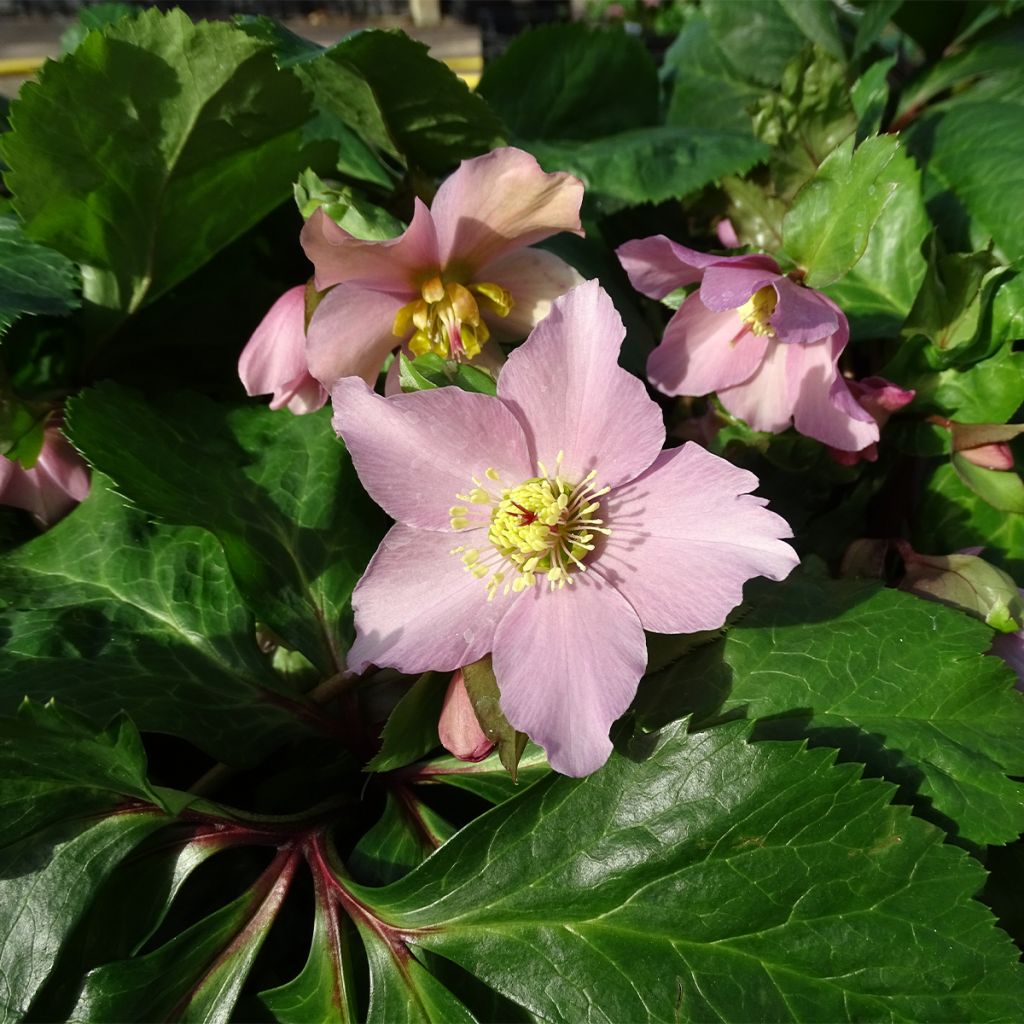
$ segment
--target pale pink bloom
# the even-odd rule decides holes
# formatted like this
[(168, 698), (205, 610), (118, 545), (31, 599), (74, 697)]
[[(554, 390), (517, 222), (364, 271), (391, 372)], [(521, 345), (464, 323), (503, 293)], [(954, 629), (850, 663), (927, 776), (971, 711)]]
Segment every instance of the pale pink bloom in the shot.
[(473, 708), (466, 686), (463, 673), (460, 668), (452, 676), (447, 690), (438, 724), (438, 733), (441, 744), (454, 756), (464, 761), (473, 762), (480, 761), (490, 753), (494, 746), (482, 729)]
[(665, 394), (698, 396), (716, 392), (725, 409), (757, 430), (779, 433), (793, 423), (799, 432), (843, 451), (859, 451), (878, 440), (879, 430), (873, 418), (856, 402), (836, 366), (849, 338), (846, 318), (832, 300), (787, 278), (772, 258), (763, 254), (723, 257), (696, 252), (659, 235), (626, 243), (617, 252), (635, 288), (658, 300), (683, 285), (701, 284), (683, 303), (668, 324), (661, 343), (650, 356), (647, 369), (652, 384)]
[[(912, 389), (904, 389), (882, 377), (870, 377), (859, 381), (853, 380), (847, 382), (851, 393), (863, 409), (874, 418), (880, 430), (885, 425), (892, 414), (908, 405), (915, 398), (916, 392)], [(872, 462), (876, 461), (878, 456), (877, 443), (872, 443), (860, 451), (853, 452), (830, 448), (829, 453), (835, 461), (842, 465), (853, 466), (862, 460)]]
[(327, 390), (310, 374), (306, 361), (305, 305), (305, 285), (300, 285), (287, 290), (277, 299), (249, 339), (240, 357), (238, 367), (239, 376), (248, 395), (272, 394), (271, 409), (286, 407), (295, 414), (303, 414), (321, 408), (327, 400)]
[(758, 479), (692, 443), (665, 452), (663, 418), (641, 382), (616, 363), (625, 331), (611, 301), (596, 282), (588, 282), (555, 302), (550, 314), (507, 360), (495, 397), (446, 388), (381, 399), (356, 377), (342, 380), (334, 388), (335, 427), (345, 440), (362, 484), (395, 521), (352, 595), (357, 635), (348, 660), (354, 672), (374, 663), (407, 672), (452, 670), (491, 653), (503, 711), (511, 725), (543, 746), (554, 769), (576, 777), (596, 770), (610, 754), (609, 725), (628, 708), (647, 663), (644, 631), (683, 633), (718, 628), (742, 598), (743, 582), (759, 574), (782, 580), (799, 560), (782, 538), (792, 536), (786, 523), (750, 493)]
[(302, 230), (301, 242), (315, 269), (316, 288), (329, 290), (309, 324), (307, 351), (310, 372), (329, 388), (342, 377), (357, 376), (372, 384), (390, 351), (401, 343), (414, 356), (430, 351), (447, 358), (472, 359), (490, 366), (501, 358), (487, 339), (518, 340), (549, 312), (551, 301), (583, 280), (575, 270), (553, 254), (527, 247), (563, 230), (582, 235), (579, 213), (584, 188), (576, 178), (564, 173), (546, 174), (531, 155), (508, 147), (465, 162), (440, 186), (430, 210), (417, 198), (412, 222), (400, 237), (385, 241), (363, 241), (352, 236), (318, 209)]
[(41, 527), (51, 526), (87, 497), (90, 487), (89, 471), (83, 459), (64, 437), (58, 425), (50, 425), (45, 430), (44, 441), (38, 460), (32, 468), (25, 470), (16, 462), (0, 457), (0, 504), (23, 509), (31, 513)]

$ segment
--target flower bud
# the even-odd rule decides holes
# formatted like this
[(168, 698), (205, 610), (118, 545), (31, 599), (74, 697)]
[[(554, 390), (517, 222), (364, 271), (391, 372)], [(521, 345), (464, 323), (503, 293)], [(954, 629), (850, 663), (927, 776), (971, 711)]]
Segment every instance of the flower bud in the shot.
[(438, 725), (438, 732), (441, 743), (452, 755), (461, 760), (472, 762), (480, 761), (490, 753), (494, 746), (484, 733), (477, 718), (466, 687), (463, 673), (460, 668), (452, 676), (445, 697)]
[(64, 437), (56, 424), (46, 427), (43, 445), (35, 465), (26, 470), (16, 463), (0, 457), (0, 504), (23, 509), (31, 513), (39, 525), (45, 528), (54, 524), (87, 496), (90, 488), (89, 470), (77, 452)]
[[(885, 425), (892, 414), (907, 405), (914, 399), (916, 392), (912, 389), (904, 389), (882, 377), (870, 377), (859, 381), (853, 380), (847, 382), (850, 392), (860, 406), (873, 417), (880, 429)], [(873, 443), (860, 450), (853, 452), (830, 448), (829, 453), (833, 460), (842, 465), (852, 466), (863, 460), (873, 462), (877, 460), (877, 444)]]

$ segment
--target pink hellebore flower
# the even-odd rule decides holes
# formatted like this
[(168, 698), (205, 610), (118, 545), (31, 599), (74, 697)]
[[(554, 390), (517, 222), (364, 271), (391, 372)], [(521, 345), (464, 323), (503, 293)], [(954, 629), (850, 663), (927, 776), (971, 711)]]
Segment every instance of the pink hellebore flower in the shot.
[(511, 725), (542, 744), (554, 769), (577, 777), (596, 770), (610, 755), (609, 726), (628, 708), (647, 663), (644, 630), (677, 633), (718, 628), (742, 598), (743, 582), (759, 574), (782, 580), (799, 560), (781, 538), (792, 536), (785, 522), (749, 493), (757, 478), (691, 443), (666, 452), (664, 420), (641, 382), (616, 363), (625, 331), (611, 301), (596, 282), (587, 282), (554, 303), (551, 313), (507, 360), (494, 397), (450, 387), (381, 399), (356, 377), (343, 380), (334, 387), (335, 427), (344, 438), (364, 487), (397, 522), (384, 539), (353, 595), (357, 637), (349, 655), (353, 671), (375, 663), (408, 672), (455, 669), (491, 652), (503, 710)]
[(563, 230), (582, 234), (579, 215), (584, 186), (570, 174), (546, 174), (531, 155), (514, 148), (504, 148), (465, 162), (440, 186), (430, 210), (417, 198), (413, 219), (406, 231), (396, 239), (376, 242), (355, 239), (318, 209), (302, 229), (301, 242), (315, 269), (316, 288), (331, 290), (319, 305), (309, 324), (307, 353), (311, 374), (330, 388), (339, 379), (355, 375), (372, 384), (389, 352), (401, 343), (415, 356), (431, 351), (446, 358), (498, 363), (501, 354), (482, 348), (490, 336), (511, 341), (522, 337), (549, 312), (551, 302), (583, 279), (559, 257), (527, 247)]
[(466, 687), (463, 671), (459, 669), (452, 676), (445, 697), (438, 725), (440, 743), (455, 757), (467, 762), (477, 762), (486, 757), (494, 747), (480, 726)]
[(287, 290), (274, 303), (252, 335), (240, 356), (238, 367), (239, 376), (248, 395), (272, 394), (271, 409), (286, 407), (295, 414), (304, 414), (321, 408), (327, 400), (327, 392), (317, 380), (310, 375), (306, 360), (305, 305), (305, 285), (299, 285)]
[[(892, 413), (898, 411), (913, 401), (916, 391), (904, 389), (882, 377), (869, 377), (860, 381), (852, 380), (848, 382), (849, 390), (859, 404), (874, 418), (880, 430), (884, 427)], [(831, 449), (829, 453), (835, 461), (842, 465), (853, 466), (862, 460), (872, 462), (877, 461), (878, 451), (876, 443), (872, 443), (862, 450), (854, 452)]]
[(872, 417), (855, 400), (836, 367), (849, 335), (846, 318), (832, 300), (787, 278), (772, 258), (763, 254), (723, 257), (696, 252), (659, 235), (626, 243), (616, 251), (635, 288), (658, 300), (681, 286), (700, 283), (700, 288), (687, 297), (668, 324), (661, 343), (649, 357), (648, 374), (653, 385), (665, 394), (698, 396), (716, 392), (725, 409), (757, 430), (781, 433), (792, 421), (799, 432), (843, 451), (859, 451), (878, 440), (880, 430)]
[(26, 470), (14, 462), (0, 456), (0, 504), (23, 509), (30, 512), (41, 527), (51, 526), (87, 497), (90, 489), (90, 480), (87, 466), (77, 452), (64, 437), (57, 425), (46, 427), (44, 441), (38, 460), (32, 468)]

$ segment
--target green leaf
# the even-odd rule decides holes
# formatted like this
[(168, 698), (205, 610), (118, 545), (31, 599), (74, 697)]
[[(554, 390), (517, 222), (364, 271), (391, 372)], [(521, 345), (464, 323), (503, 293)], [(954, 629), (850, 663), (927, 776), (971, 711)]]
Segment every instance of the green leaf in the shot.
[(43, 403), (24, 402), (6, 388), (2, 368), (0, 368), (0, 455), (19, 463), (23, 469), (30, 469), (36, 464), (46, 438), (46, 428), (52, 417), (52, 407)]
[(784, 585), (760, 589), (752, 611), (738, 620), (720, 644), (697, 651), (663, 673), (640, 704), (642, 719), (657, 723), (682, 708), (700, 706), (717, 717), (744, 710), (748, 717), (761, 719), (766, 733), (840, 748), (845, 760), (866, 761), (873, 771), (905, 786), (905, 796), (940, 816), (956, 834), (975, 842), (1005, 842), (1024, 827), (1024, 787), (1006, 777), (1024, 774), (1024, 708), (1012, 687), (1012, 673), (998, 660), (984, 656), (993, 638), (989, 627), (941, 605), (860, 581), (827, 581), (798, 574)]
[(300, 974), (287, 984), (260, 993), (260, 997), (279, 1024), (308, 1024), (312, 1021), (334, 1021), (340, 1024), (355, 1024), (359, 1019), (354, 999), (351, 954), (351, 928), (347, 918), (341, 917), (320, 875), (314, 871), (314, 883), (316, 899), (312, 940), (308, 958)]
[(1016, 197), (1024, 186), (1024, 134), (1020, 133), (1021, 105), (1003, 102), (967, 103), (928, 115), (915, 124), (908, 134), (908, 145), (922, 165), (924, 194), (928, 209), (950, 249), (981, 250), (992, 240), (995, 244), (995, 256), (1008, 265), (1024, 257), (1024, 228)]
[(242, 603), (216, 540), (204, 531), (155, 526), (125, 506), (100, 475), (94, 474), (91, 495), (77, 510), (51, 530), (0, 559), (0, 701), (10, 710), (27, 694), (44, 700), (54, 696), (101, 725), (123, 708), (130, 712), (139, 728), (180, 735), (221, 759), (248, 764), (268, 749), (304, 732), (294, 715), (302, 705), (280, 685), (256, 646), (254, 623)]
[(966, 254), (944, 252), (937, 237), (933, 235), (930, 243), (928, 272), (903, 329), (904, 335), (924, 334), (939, 352), (930, 354), (939, 367), (974, 362), (988, 355), (1005, 340), (997, 336), (993, 338), (983, 322), (996, 286), (1007, 271), (988, 251)]
[(481, 154), (502, 143), (502, 124), (481, 96), (475, 94), (444, 64), (428, 56), (428, 47), (398, 31), (366, 30), (352, 33), (330, 48), (324, 50), (289, 33), (267, 18), (242, 20), (244, 30), (275, 45), (283, 66), (291, 68), (313, 92), (316, 108), (348, 125), (369, 147), (372, 153), (408, 161), (432, 174), (446, 173), (461, 160)]
[(920, 194), (920, 176), (913, 161), (900, 149), (886, 168), (885, 177), (897, 187), (871, 230), (866, 250), (850, 271), (826, 289), (827, 293), (848, 315), (853, 338), (892, 336), (898, 331), (911, 309), (927, 270), (927, 262), (921, 250), (931, 226)]
[(733, 76), (765, 86), (777, 85), (786, 65), (805, 44), (805, 36), (777, 0), (753, 0), (739, 5), (728, 0), (704, 0), (700, 7), (708, 19), (713, 38)]
[(63, 32), (60, 39), (61, 54), (72, 53), (81, 43), (90, 31), (102, 29), (138, 12), (138, 8), (123, 2), (101, 2), (90, 6), (80, 8), (77, 21)]
[(889, 99), (889, 89), (887, 77), (895, 64), (895, 57), (886, 57), (872, 64), (853, 85), (850, 92), (850, 98), (858, 117), (857, 138), (858, 142), (880, 131), (882, 126), (881, 122)]
[(501, 763), (514, 782), (518, 782), (518, 765), (526, 748), (527, 736), (514, 729), (508, 722), (500, 705), (500, 693), (493, 669), (490, 654), (463, 668), (466, 689), (480, 726), (489, 741), (495, 745)]
[(596, 193), (610, 209), (683, 197), (726, 175), (742, 173), (769, 154), (768, 148), (748, 135), (711, 129), (695, 130), (673, 124), (647, 128), (641, 128), (584, 142), (530, 140), (523, 142), (547, 171), (564, 170), (580, 177), (587, 189)]
[(681, 724), (666, 730), (654, 752), (639, 764), (615, 754), (603, 770), (582, 781), (552, 776), (470, 824), (410, 875), (384, 890), (352, 889), (385, 925), (385, 933), (454, 961), (545, 1021), (579, 1021), (595, 1012), (612, 1021), (729, 1020), (995, 1019), (1015, 1014), (1024, 986), (1015, 950), (987, 911), (971, 899), (985, 875), (962, 851), (943, 845), (941, 832), (888, 804), (890, 786), (859, 779), (857, 767), (831, 765), (832, 754), (778, 743), (747, 744), (745, 726), (737, 722), (689, 737)]
[(151, 403), (135, 393), (105, 383), (68, 402), (67, 431), (92, 464), (114, 480), (119, 491), (145, 510), (173, 524), (201, 526), (218, 537), (237, 586), (252, 611), (291, 647), (304, 653), (325, 676), (341, 670), (351, 634), (350, 594), (383, 533), (384, 517), (363, 493), (343, 446), (331, 429), (328, 409), (301, 417), (260, 406), (224, 407), (194, 395), (173, 395)]
[(373, 885), (385, 885), (397, 880), (423, 861), (454, 834), (454, 828), (446, 821), (403, 786), (397, 786), (388, 792), (384, 810), (380, 819), (357, 843), (347, 861), (354, 875), (363, 883)]
[(370, 202), (356, 190), (348, 186), (324, 182), (308, 167), (299, 177), (293, 188), (296, 203), (303, 218), (308, 219), (315, 210), (322, 207), (328, 216), (356, 238), (378, 241), (391, 239), (401, 234), (405, 229), (404, 225), (384, 209)]
[(153, 952), (134, 959), (108, 964), (89, 973), (79, 1000), (71, 1015), (71, 1021), (101, 1024), (133, 1020), (228, 1021), (241, 988), (288, 891), (298, 859), (297, 850), (283, 849), (255, 884), (235, 900), (202, 920)]
[(857, 26), (853, 49), (853, 57), (856, 58), (868, 50), (881, 34), (892, 17), (903, 4), (903, 0), (873, 0), (860, 9), (860, 19)]
[(1024, 514), (1024, 484), (1018, 474), (1012, 471), (993, 470), (976, 465), (959, 452), (954, 452), (952, 456), (952, 464), (958, 476), (965, 485), (992, 507), (1008, 513)]
[(420, 676), (394, 708), (381, 734), (382, 745), (380, 751), (366, 766), (366, 770), (376, 772), (390, 771), (408, 764), (439, 746), (438, 723), (448, 683), (447, 674), (429, 672)]
[(836, 7), (828, 0), (778, 0), (780, 6), (784, 12), (800, 30), (808, 40), (816, 44), (833, 57), (842, 60), (845, 56), (836, 16)]
[(426, 785), (439, 783), (466, 790), (494, 804), (498, 804), (520, 793), (531, 784), (547, 776), (551, 772), (544, 750), (528, 742), (517, 767), (517, 775), (514, 780), (495, 752), (479, 762), (465, 762), (450, 756), (436, 758), (417, 766), (416, 772), (409, 777), (409, 781)]
[(400, 361), (399, 368), (399, 380), (402, 391), (408, 393), (435, 389), (448, 383), (444, 359), (433, 353), (426, 353), (411, 360), (401, 351), (397, 357)]
[(1014, 352), (1011, 346), (1005, 345), (993, 356), (965, 369), (949, 369), (939, 374), (934, 389), (934, 399), (940, 410), (962, 423), (1006, 422), (1024, 402), (1024, 353)]
[(80, 280), (74, 264), (58, 252), (27, 238), (21, 225), (15, 217), (3, 214), (0, 218), (0, 338), (22, 314), (61, 314), (78, 307)]
[(12, 132), (3, 137), (3, 157), (11, 168), (4, 177), (29, 236), (105, 273), (85, 275), (86, 297), (128, 314), (191, 274), (286, 198), (292, 181), (305, 164), (297, 143), (309, 107), (298, 81), (275, 68), (270, 47), (221, 22), (191, 23), (180, 10), (165, 14), (151, 8), (86, 37), (74, 53), (43, 66), (37, 82), (27, 84), (11, 108)]
[(985, 558), (999, 565), (1019, 581), (1024, 580), (1024, 515), (1009, 513), (996, 509), (964, 485), (950, 462), (938, 466), (927, 480), (912, 539), (916, 549), (944, 553), (975, 546), (983, 546)]
[(898, 141), (890, 136), (877, 136), (866, 140), (854, 151), (851, 137), (824, 160), (815, 176), (797, 195), (792, 208), (785, 218), (783, 226), (786, 254), (807, 271), (807, 284), (812, 287), (823, 287), (836, 281), (849, 272), (865, 253), (874, 227), (887, 206), (905, 189), (913, 190), (916, 185), (912, 166), (905, 159), (897, 160), (900, 153)]
[(108, 875), (137, 844), (169, 820), (146, 780), (145, 758), (137, 731), (123, 716), (99, 731), (65, 709), (24, 703), (16, 718), (0, 718), (0, 819), (5, 837), (0, 849), (0, 971), (5, 1019), (20, 1020), (53, 967), (60, 949)]
[(533, 140), (587, 140), (657, 123), (659, 112), (659, 87), (656, 66), (641, 40), (626, 34), (620, 29), (593, 29), (579, 22), (535, 28), (516, 37), (503, 54), (487, 64), (477, 90), (503, 119), (513, 136)]

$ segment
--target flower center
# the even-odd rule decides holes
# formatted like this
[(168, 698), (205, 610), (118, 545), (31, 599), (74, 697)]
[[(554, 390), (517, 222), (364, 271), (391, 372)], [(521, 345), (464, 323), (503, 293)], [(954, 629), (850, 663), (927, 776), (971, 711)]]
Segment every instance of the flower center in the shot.
[(754, 335), (774, 337), (776, 333), (769, 320), (776, 308), (778, 296), (774, 286), (769, 285), (759, 289), (741, 306), (736, 310), (741, 320), (748, 325)]
[[(573, 573), (586, 571), (586, 559), (594, 549), (595, 534), (610, 534), (600, 517), (600, 497), (610, 491), (608, 487), (597, 489), (593, 483), (597, 474), (594, 470), (576, 485), (567, 481), (558, 473), (563, 456), (559, 452), (553, 476), (542, 463), (538, 465), (539, 475), (515, 486), (502, 488), (500, 476), (494, 469), (487, 469), (485, 482), (473, 477), (475, 486), (470, 492), (456, 497), (470, 504), (453, 506), (450, 510), (452, 528), (458, 530), (487, 524), (487, 549), (456, 547), (451, 553), (460, 555), (467, 570), (486, 583), (489, 601), (503, 584), (503, 594), (518, 593), (536, 584), (540, 575), (546, 579), (553, 590), (573, 583)], [(489, 523), (468, 506), (478, 506), (481, 513), (489, 512)]]
[(393, 335), (401, 338), (414, 331), (408, 343), (410, 351), (416, 356), (431, 352), (445, 359), (466, 360), (474, 358), (489, 337), (489, 331), (481, 316), (480, 304), (500, 317), (508, 316), (513, 304), (511, 294), (498, 284), (483, 282), (466, 286), (456, 281), (445, 282), (441, 275), (435, 275), (423, 283), (420, 290), (421, 296), (399, 309), (394, 320)]

